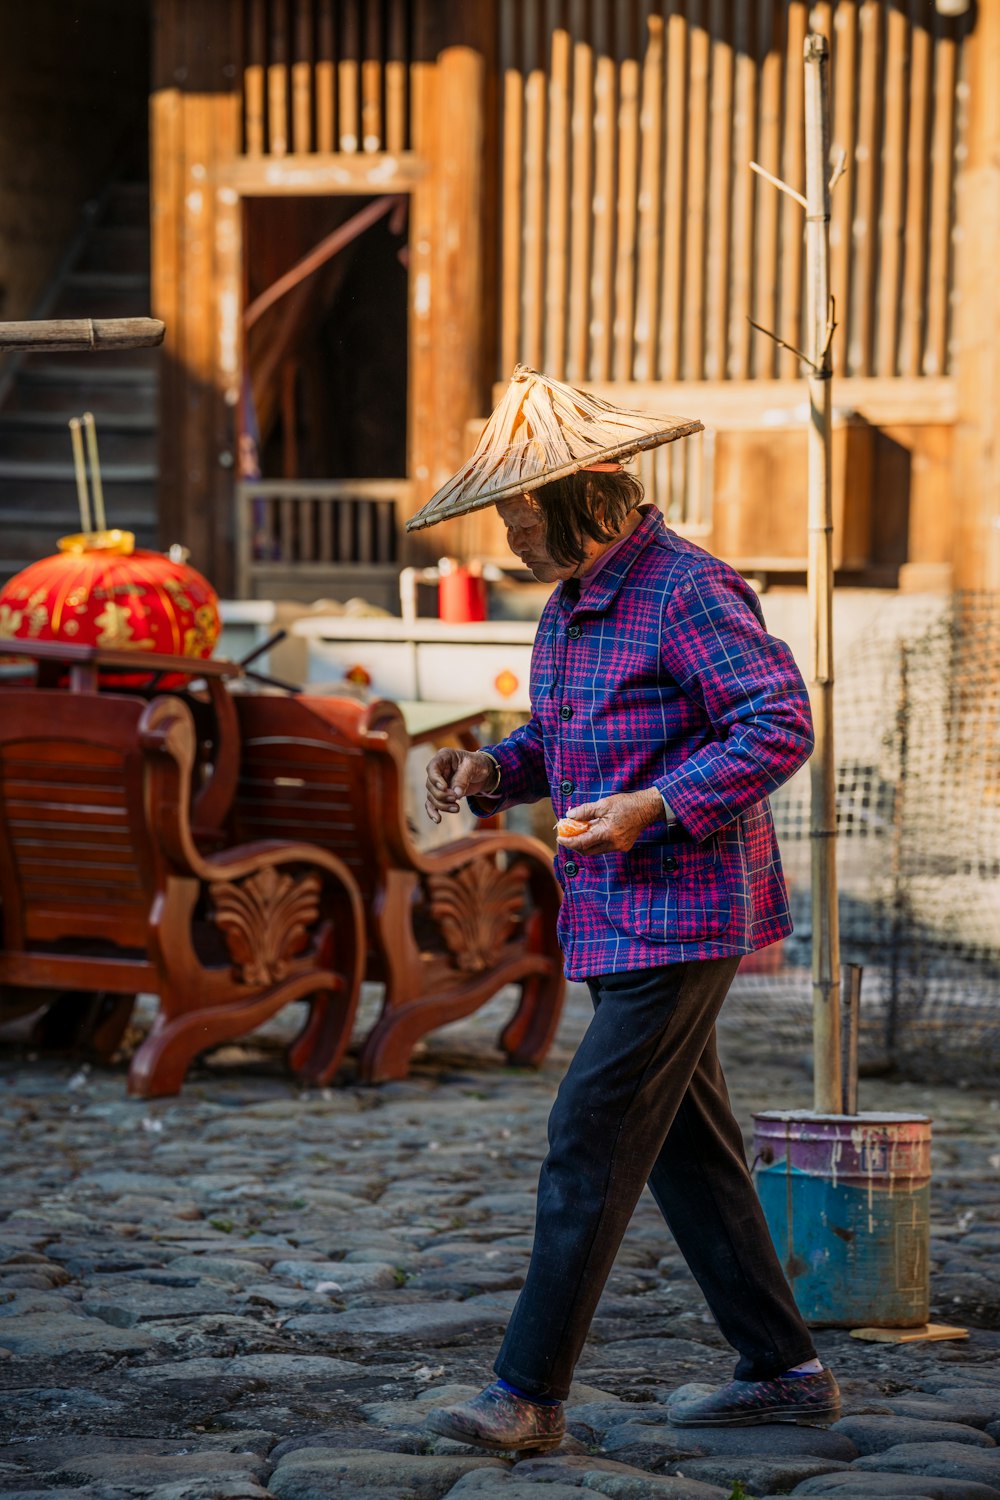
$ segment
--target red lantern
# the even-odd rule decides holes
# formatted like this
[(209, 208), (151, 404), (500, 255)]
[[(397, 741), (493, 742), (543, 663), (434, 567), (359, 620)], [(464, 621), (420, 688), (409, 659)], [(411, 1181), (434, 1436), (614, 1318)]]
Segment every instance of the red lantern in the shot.
[(220, 631), (217, 595), (208, 582), (186, 563), (161, 553), (135, 549), (133, 533), (111, 530), (64, 537), (59, 541), (60, 553), (34, 563), (9, 580), (0, 594), (0, 639), (57, 641), (199, 658), (210, 656)]

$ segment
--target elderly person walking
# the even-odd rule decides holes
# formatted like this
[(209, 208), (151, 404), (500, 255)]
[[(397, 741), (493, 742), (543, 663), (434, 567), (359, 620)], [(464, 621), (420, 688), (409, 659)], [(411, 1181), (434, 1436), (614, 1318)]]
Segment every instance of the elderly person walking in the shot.
[(491, 1449), (543, 1450), (558, 1445), (564, 1431), (563, 1402), (615, 1255), (644, 1186), (649, 1188), (738, 1361), (734, 1379), (709, 1395), (681, 1395), (668, 1405), (668, 1419), (678, 1425), (832, 1421), (840, 1414), (837, 1381), (821, 1365), (777, 1259), (749, 1172), (716, 1050), (715, 1022), (742, 956), (786, 936), (792, 928), (767, 796), (807, 760), (813, 744), (807, 693), (787, 646), (766, 632), (756, 594), (733, 569), (669, 530), (620, 461), (631, 453), (696, 431), (700, 424), (623, 411), (519, 366), (471, 461), (410, 523), (415, 528), (492, 502), (506, 525), (509, 546), (538, 580), (556, 583), (539, 622), (532, 659), (530, 720), (484, 752), (440, 750), (428, 764), (426, 813), (437, 823), (464, 798), (479, 816), (550, 796), (558, 815), (587, 825), (572, 838), (561, 833), (555, 867), (564, 895), (558, 924), (566, 975), (588, 984), (595, 1014), (563, 1080), (549, 1120), (549, 1150), (540, 1173), (534, 1242), (528, 1273), (494, 1367), (498, 1379), (472, 1400), (431, 1413), (427, 1426), (436, 1433)]

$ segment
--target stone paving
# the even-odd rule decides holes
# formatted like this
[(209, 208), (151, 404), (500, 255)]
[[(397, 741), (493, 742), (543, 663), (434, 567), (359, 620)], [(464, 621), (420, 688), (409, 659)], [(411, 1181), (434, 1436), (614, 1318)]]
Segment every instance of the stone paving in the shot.
[[(104, 1070), (0, 1049), (3, 1140), (0, 1162), (0, 1493), (44, 1499), (274, 1500), (565, 1500), (589, 1492), (621, 1500), (710, 1500), (790, 1494), (846, 1500), (1000, 1500), (1000, 1112), (991, 1093), (871, 1080), (862, 1086), (862, 1107), (924, 1110), (935, 1116), (934, 1315), (971, 1326), (969, 1341), (905, 1346), (862, 1344), (840, 1331), (818, 1333), (819, 1350), (842, 1382), (845, 1416), (830, 1430), (790, 1426), (725, 1430), (671, 1429), (663, 1402), (679, 1384), (725, 1380), (734, 1365), (650, 1200), (643, 1200), (604, 1296), (568, 1407), (569, 1437), (557, 1454), (521, 1460), (489, 1456), (422, 1432), (425, 1411), (481, 1387), (525, 1270), (546, 1113), (570, 1051), (586, 1023), (586, 991), (573, 986), (558, 1044), (542, 1073), (505, 1068), (492, 1045), (505, 1009), (499, 1004), (429, 1040), (409, 1081), (370, 1091), (350, 1086), (301, 1095), (282, 1071), (277, 1028), (196, 1068), (179, 1098), (148, 1103), (125, 1098), (123, 1069)], [(812, 1087), (802, 1066), (769, 1055), (759, 1031), (734, 1013), (721, 1036), (736, 1108), (748, 1126), (752, 1107), (808, 1107)]]

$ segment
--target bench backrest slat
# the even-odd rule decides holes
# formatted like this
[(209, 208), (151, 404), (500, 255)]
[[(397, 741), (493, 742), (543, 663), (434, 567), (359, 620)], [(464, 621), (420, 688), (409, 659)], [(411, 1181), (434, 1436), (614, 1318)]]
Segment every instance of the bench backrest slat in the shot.
[(76, 694), (35, 690), (5, 690), (0, 698), (0, 884), (4, 945), (8, 950), (55, 943), (56, 939), (101, 939), (112, 945), (130, 948), (145, 946), (149, 903), (147, 872), (152, 864), (143, 815), (143, 771), (136, 730), (144, 705), (140, 699), (103, 695), (85, 703)]

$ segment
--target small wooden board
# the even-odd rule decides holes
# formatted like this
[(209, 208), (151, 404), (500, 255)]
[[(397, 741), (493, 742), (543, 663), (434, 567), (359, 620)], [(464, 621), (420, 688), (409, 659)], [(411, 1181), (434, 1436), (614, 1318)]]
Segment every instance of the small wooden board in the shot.
[(957, 1326), (930, 1323), (925, 1325), (909, 1328), (888, 1328), (866, 1327), (851, 1330), (851, 1337), (864, 1341), (893, 1344), (968, 1339), (968, 1330)]

